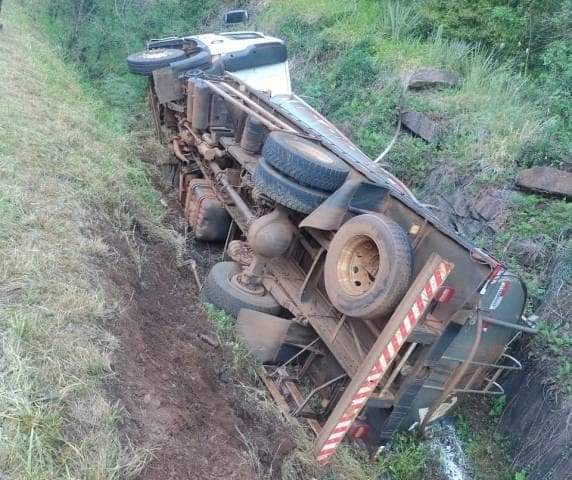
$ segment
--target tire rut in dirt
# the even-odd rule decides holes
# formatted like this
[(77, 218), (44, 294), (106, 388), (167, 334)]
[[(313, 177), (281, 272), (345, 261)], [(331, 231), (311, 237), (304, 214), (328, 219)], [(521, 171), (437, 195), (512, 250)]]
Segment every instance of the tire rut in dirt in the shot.
[[(275, 453), (285, 433), (262, 435), (252, 413), (242, 411), (233, 383), (236, 379), (229, 374), (223, 355), (230, 361), (230, 353), (202, 342), (197, 336), (202, 333), (213, 336), (212, 328), (197, 300), (198, 294), (190, 272), (176, 268), (174, 255), (163, 247), (141, 243), (141, 249), (147, 251), (139, 271), (134, 265), (124, 238), (107, 240), (116, 252), (114, 267), (109, 273), (109, 290), (124, 307), (121, 311), (114, 334), (121, 344), (114, 354), (113, 367), (117, 377), (108, 389), (126, 409), (123, 432), (135, 446), (153, 450), (152, 460), (140, 476), (141, 480), (162, 480), (212, 478), (243, 480), (255, 478), (253, 470), (245, 460), (247, 455), (237, 429), (254, 442)], [(110, 266), (102, 262), (102, 270)]]

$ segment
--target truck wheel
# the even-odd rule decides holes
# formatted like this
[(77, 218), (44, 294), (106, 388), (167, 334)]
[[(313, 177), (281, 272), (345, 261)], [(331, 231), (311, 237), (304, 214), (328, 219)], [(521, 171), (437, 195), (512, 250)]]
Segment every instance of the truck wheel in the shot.
[(282, 174), (272, 167), (262, 157), (257, 164), (255, 174), (255, 185), (259, 191), (278, 203), (298, 212), (305, 213), (310, 213), (324, 201), (328, 197), (328, 193), (318, 190), (312, 189), (298, 183)]
[(344, 182), (350, 171), (348, 165), (335, 155), (314, 142), (296, 135), (284, 132), (272, 132), (267, 138), (263, 148), (263, 156), (269, 164), (288, 176), (309, 187), (329, 191), (337, 190)]
[(325, 287), (332, 305), (342, 313), (355, 318), (371, 319), (387, 315), (391, 312), (406, 293), (411, 281), (413, 262), (411, 247), (406, 232), (392, 220), (382, 214), (365, 214), (354, 217), (343, 225), (335, 235), (328, 249), (325, 262)]
[(132, 54), (128, 56), (127, 61), (129, 72), (142, 75), (151, 75), (153, 71), (162, 68), (169, 66), (173, 62), (186, 58), (186, 54), (183, 50), (177, 49), (160, 48), (158, 49), (148, 50)]
[(271, 295), (267, 292), (262, 295), (252, 294), (238, 287), (232, 277), (239, 273), (241, 269), (240, 265), (235, 262), (219, 262), (212, 267), (205, 281), (201, 294), (203, 302), (212, 304), (217, 308), (236, 318), (242, 308), (253, 310), (273, 315), (277, 315), (281, 312), (281, 307)]

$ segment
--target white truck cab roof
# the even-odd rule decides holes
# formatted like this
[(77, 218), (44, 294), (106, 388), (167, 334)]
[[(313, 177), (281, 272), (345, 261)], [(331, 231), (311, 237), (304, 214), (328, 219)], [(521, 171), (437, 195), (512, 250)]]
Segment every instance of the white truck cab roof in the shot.
[[(190, 38), (208, 49), (213, 62), (228, 54), (239, 53), (254, 45), (275, 44), (285, 45), (283, 41), (277, 38), (269, 36), (259, 32), (249, 31), (240, 31), (236, 32), (212, 33), (191, 36)], [(252, 88), (263, 92), (272, 97), (279, 95), (290, 95), (292, 91), (288, 64), (287, 60), (282, 62), (238, 70), (233, 72), (235, 76)]]

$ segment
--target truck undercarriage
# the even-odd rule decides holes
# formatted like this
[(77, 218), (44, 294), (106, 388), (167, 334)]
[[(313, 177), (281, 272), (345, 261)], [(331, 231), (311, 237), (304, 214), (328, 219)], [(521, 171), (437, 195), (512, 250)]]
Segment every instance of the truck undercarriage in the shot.
[[(205, 281), (203, 299), (237, 318), (237, 328), (249, 348), (265, 366), (258, 372), (283, 413), (303, 418), (317, 435), (315, 454), (318, 462), (324, 465), (344, 438), (366, 443), (372, 451), (389, 440), (394, 432), (420, 427), (444, 414), (455, 403), (458, 393), (503, 394), (498, 378), (503, 372), (522, 368), (519, 361), (506, 353), (507, 346), (517, 333), (532, 330), (520, 324), (527, 293), (521, 281), (490, 256), (444, 226), (397, 178), (375, 164), (322, 116), (289, 90), (289, 78), (274, 92), (252, 86), (253, 70), (281, 71), (286, 52), (274, 41), (248, 46), (244, 52), (226, 53), (200, 67), (193, 58), (201, 54), (201, 40), (195, 37), (185, 59), (151, 69), (149, 99), (157, 135), (170, 146), (178, 162), (176, 188), (187, 223), (198, 240), (222, 242), (229, 260), (215, 265)], [(176, 63), (187, 62), (182, 70)]]

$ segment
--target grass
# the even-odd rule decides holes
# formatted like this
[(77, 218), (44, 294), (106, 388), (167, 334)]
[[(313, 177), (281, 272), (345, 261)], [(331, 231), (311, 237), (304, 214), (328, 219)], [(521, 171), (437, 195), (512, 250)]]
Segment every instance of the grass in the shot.
[[(474, 480), (526, 480), (526, 471), (514, 471), (510, 454), (510, 441), (506, 436), (497, 431), (496, 426), (505, 406), (505, 397), (498, 397), (492, 400), (484, 399), (477, 399), (466, 403), (463, 415), (458, 415), (456, 421), (456, 430), (464, 446), (464, 450), (469, 460)], [(488, 415), (482, 415), (488, 411)]]
[[(414, 5), (396, 0), (344, 2), (302, 2), (298, 0), (267, 3), (261, 14), (263, 27), (286, 37), (293, 55), (294, 81), (308, 101), (339, 123), (370, 156), (375, 157), (389, 141), (395, 128), (397, 105), (396, 96), (387, 90), (388, 78), (399, 78), (416, 69), (425, 67), (448, 68), (460, 73), (464, 79), (460, 88), (436, 93), (410, 93), (405, 100), (405, 107), (436, 113), (450, 124), (447, 137), (438, 148), (426, 146), (422, 141), (404, 136), (387, 158), (397, 174), (413, 185), (420, 184), (426, 173), (445, 159), (455, 162), (458, 168), (473, 173), (479, 180), (490, 183), (506, 181), (518, 167), (522, 150), (539, 142), (546, 122), (538, 108), (527, 99), (528, 81), (497, 61), (484, 48), (444, 38), (439, 28), (426, 39), (415, 34), (419, 18)], [(414, 162), (419, 166), (413, 171), (410, 167)]]
[(118, 343), (108, 329), (115, 316), (115, 305), (105, 289), (105, 274), (102, 266), (113, 262), (113, 252), (102, 237), (102, 225), (129, 231), (140, 225), (156, 226), (162, 210), (147, 174), (134, 157), (131, 139), (121, 132), (113, 118), (80, 80), (78, 74), (64, 63), (31, 24), (16, 2), (8, 2), (3, 9), (4, 28), (0, 35), (0, 243), (0, 474), (11, 479), (53, 479), (57, 478), (114, 479), (135, 477), (145, 463), (146, 453), (122, 443), (119, 433), (122, 411), (106, 393), (104, 384), (113, 380), (111, 356)]

